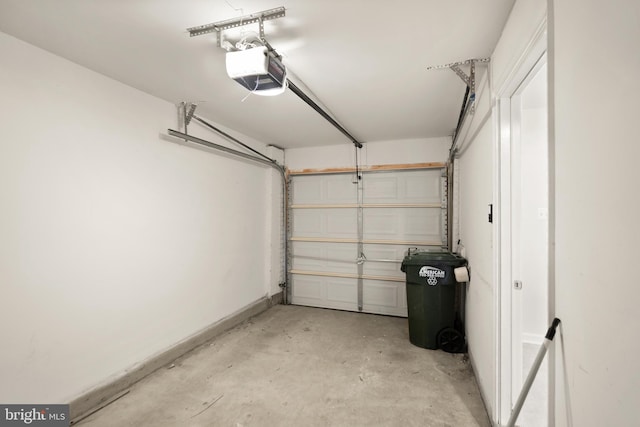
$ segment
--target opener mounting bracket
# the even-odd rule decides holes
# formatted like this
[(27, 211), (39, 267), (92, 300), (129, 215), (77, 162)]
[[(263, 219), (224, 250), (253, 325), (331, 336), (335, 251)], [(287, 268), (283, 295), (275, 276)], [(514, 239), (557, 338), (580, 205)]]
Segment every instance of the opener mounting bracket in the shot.
[(214, 32), (216, 32), (217, 42), (218, 47), (222, 47), (223, 31), (229, 29), (256, 23), (259, 23), (259, 33), (261, 40), (265, 40), (264, 33), (264, 21), (276, 19), (285, 16), (285, 7), (282, 6), (277, 8), (271, 9), (256, 13), (247, 15), (240, 17), (203, 25), (192, 27), (187, 29), (191, 37), (207, 34)]

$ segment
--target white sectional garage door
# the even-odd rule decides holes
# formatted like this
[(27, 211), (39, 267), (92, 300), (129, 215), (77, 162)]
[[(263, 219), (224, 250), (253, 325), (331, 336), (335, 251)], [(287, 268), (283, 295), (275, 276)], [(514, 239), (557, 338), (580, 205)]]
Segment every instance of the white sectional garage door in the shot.
[(446, 185), (442, 167), (428, 169), (373, 171), (363, 172), (359, 191), (353, 173), (309, 174), (291, 175), (289, 200), (289, 218), (291, 303), (301, 305), (401, 316), (407, 315), (404, 273), (400, 272), (400, 264), (408, 248), (436, 249), (446, 244)]

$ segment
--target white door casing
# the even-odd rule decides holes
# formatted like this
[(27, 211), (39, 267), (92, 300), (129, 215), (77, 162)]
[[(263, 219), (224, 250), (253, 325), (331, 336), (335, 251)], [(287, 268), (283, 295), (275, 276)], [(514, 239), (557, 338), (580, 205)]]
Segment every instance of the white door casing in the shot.
[(522, 261), (519, 255), (521, 245), (527, 243), (521, 241), (520, 216), (519, 208), (521, 201), (520, 195), (513, 182), (518, 176), (521, 159), (518, 142), (520, 137), (520, 120), (519, 95), (524, 85), (546, 61), (546, 20), (541, 25), (515, 66), (509, 78), (497, 92), (497, 100), (493, 112), (498, 116), (497, 124), (498, 128), (496, 146), (497, 160), (496, 201), (499, 207), (496, 228), (498, 240), (496, 262), (496, 269), (499, 286), (497, 294), (498, 320), (497, 325), (498, 365), (496, 383), (498, 425), (504, 425), (509, 418), (513, 404), (517, 398), (523, 382), (522, 369), (522, 293), (514, 288), (514, 281), (520, 280)]

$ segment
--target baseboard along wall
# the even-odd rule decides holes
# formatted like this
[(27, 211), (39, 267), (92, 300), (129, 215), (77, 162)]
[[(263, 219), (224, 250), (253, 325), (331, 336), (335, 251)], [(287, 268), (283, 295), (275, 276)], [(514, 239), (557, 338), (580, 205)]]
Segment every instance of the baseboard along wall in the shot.
[(265, 296), (189, 337), (179, 342), (167, 349), (127, 369), (115, 378), (88, 391), (69, 402), (71, 423), (74, 424), (92, 414), (128, 393), (128, 389), (134, 384), (164, 366), (170, 365), (173, 361), (247, 320), (265, 311), (274, 305), (281, 304), (283, 300), (282, 291), (272, 296)]

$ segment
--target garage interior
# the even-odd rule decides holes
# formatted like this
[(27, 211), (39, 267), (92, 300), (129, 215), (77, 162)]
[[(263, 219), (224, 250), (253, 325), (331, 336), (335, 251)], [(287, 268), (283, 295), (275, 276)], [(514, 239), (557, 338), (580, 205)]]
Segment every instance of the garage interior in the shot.
[[(134, 1), (115, 2), (0, 0), (0, 84), (1, 102), (0, 187), (0, 323), (0, 404), (69, 404), (71, 420), (79, 425), (378, 425), (505, 426), (551, 319), (563, 319), (517, 425), (524, 426), (629, 426), (637, 424), (640, 372), (634, 365), (640, 321), (635, 314), (640, 295), (633, 269), (640, 230), (636, 219), (639, 145), (633, 143), (640, 69), (640, 5), (632, 0), (601, 3), (572, 0), (402, 1), (392, 3), (237, 0)], [(457, 354), (420, 348), (409, 343), (405, 274), (399, 269), (404, 256), (413, 249), (454, 251), (468, 259), (470, 280), (457, 285), (464, 295), (461, 307), (467, 352)], [(266, 82), (236, 75), (231, 57), (257, 50), (284, 73)]]

